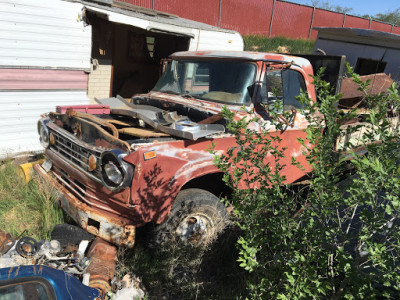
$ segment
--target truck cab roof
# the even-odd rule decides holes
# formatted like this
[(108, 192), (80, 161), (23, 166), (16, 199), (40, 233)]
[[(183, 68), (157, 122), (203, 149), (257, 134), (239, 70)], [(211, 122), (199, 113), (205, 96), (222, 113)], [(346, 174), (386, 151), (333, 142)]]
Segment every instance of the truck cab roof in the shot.
[(221, 59), (247, 61), (265, 61), (281, 63), (288, 63), (292, 62), (296, 65), (301, 66), (307, 66), (311, 63), (306, 59), (301, 57), (290, 55), (281, 54), (273, 53), (260, 52), (240, 51), (182, 51), (174, 53), (170, 57), (173, 59), (204, 59)]

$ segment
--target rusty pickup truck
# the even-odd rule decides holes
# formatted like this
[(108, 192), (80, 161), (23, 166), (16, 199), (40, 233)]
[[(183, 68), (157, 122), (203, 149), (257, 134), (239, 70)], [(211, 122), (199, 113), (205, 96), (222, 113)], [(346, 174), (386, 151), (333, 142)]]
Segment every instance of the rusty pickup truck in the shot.
[[(303, 90), (316, 102), (316, 93), (311, 76), (318, 67), (325, 66), (332, 86), (339, 92), (345, 57), (317, 56), (301, 57), (266, 53), (209, 51), (211, 52), (177, 52), (165, 63), (163, 73), (154, 88), (147, 94), (137, 95), (127, 100), (117, 97), (98, 100), (99, 105), (106, 107), (109, 111), (93, 114), (71, 109), (46, 114), (38, 123), (38, 130), (46, 158), (44, 164), (36, 166), (36, 170), (60, 192), (60, 205), (78, 224), (89, 232), (116, 244), (130, 247), (134, 246), (136, 228), (152, 222), (155, 226), (155, 235), (162, 239), (171, 234), (185, 241), (195, 243), (212, 235), (221, 220), (227, 216), (226, 208), (219, 200), (220, 196), (229, 193), (222, 180), (222, 173), (213, 165), (213, 157), (207, 149), (214, 143), (216, 152), (222, 153), (235, 145), (234, 137), (225, 130), (226, 121), (220, 114), (224, 106), (236, 113), (235, 118), (244, 118), (247, 114), (240, 108), (245, 106), (261, 120), (251, 124), (254, 130), (260, 130), (262, 124), (270, 127), (270, 133), (281, 135), (287, 162), (284, 171), (287, 183), (293, 183), (301, 180), (310, 171), (297, 138), (306, 138), (307, 121), (300, 111), (301, 105), (295, 98)], [(292, 112), (284, 132), (275, 129), (263, 104), (281, 100), (283, 110)], [(290, 163), (293, 156), (306, 167), (302, 171)], [(274, 95), (274, 87), (282, 90), (282, 95)]]

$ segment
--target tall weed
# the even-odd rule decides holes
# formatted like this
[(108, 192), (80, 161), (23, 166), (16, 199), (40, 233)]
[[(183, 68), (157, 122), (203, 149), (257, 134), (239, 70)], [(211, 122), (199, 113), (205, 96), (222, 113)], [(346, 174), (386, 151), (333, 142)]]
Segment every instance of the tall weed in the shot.
[(58, 206), (55, 191), (42, 179), (36, 176), (30, 182), (26, 183), (17, 172), (17, 167), (13, 162), (9, 161), (0, 166), (0, 229), (11, 234), (16, 238), (25, 231), (24, 235), (28, 235), (38, 239), (50, 238), (50, 233), (55, 224), (63, 223), (64, 219), (62, 209)]

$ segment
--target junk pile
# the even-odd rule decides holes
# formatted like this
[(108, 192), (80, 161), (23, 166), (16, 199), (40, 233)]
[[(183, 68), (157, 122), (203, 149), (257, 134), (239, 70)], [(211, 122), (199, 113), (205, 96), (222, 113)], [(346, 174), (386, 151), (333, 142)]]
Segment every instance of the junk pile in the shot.
[[(358, 85), (354, 82), (352, 78), (345, 78), (342, 80), (340, 93), (343, 95), (339, 102), (339, 108), (348, 109), (352, 109), (357, 108), (362, 109), (366, 107), (365, 96), (363, 92), (358, 89)], [(368, 81), (370, 84), (367, 90), (368, 94), (372, 96), (386, 91), (394, 82), (389, 75), (383, 73), (374, 74), (361, 76), (358, 78), (364, 83)]]
[(14, 238), (9, 234), (0, 231), (0, 268), (7, 268), (31, 265), (38, 265), (50, 267), (73, 275), (79, 279), (83, 284), (97, 289), (103, 298), (111, 297), (116, 300), (127, 299), (139, 299), (144, 297), (144, 291), (135, 284), (136, 276), (131, 279), (128, 275), (119, 281), (115, 276), (115, 272), (117, 255), (117, 251), (116, 247), (99, 238), (97, 238), (78, 227), (67, 224), (61, 224), (56, 226), (51, 235), (52, 239), (50, 241), (44, 240), (38, 241), (31, 237), (22, 235), (18, 238)]

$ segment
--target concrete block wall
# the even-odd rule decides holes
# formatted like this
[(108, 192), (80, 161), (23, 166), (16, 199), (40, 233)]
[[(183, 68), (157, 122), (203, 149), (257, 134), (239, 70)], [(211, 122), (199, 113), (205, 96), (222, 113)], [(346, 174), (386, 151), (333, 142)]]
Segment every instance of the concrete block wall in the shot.
[(102, 98), (106, 98), (110, 96), (110, 89), (112, 69), (112, 65), (101, 65), (97, 64), (95, 67), (92, 63), (91, 68), (91, 73), (89, 74), (88, 85), (88, 96), (93, 103), (95, 97), (99, 99)]

